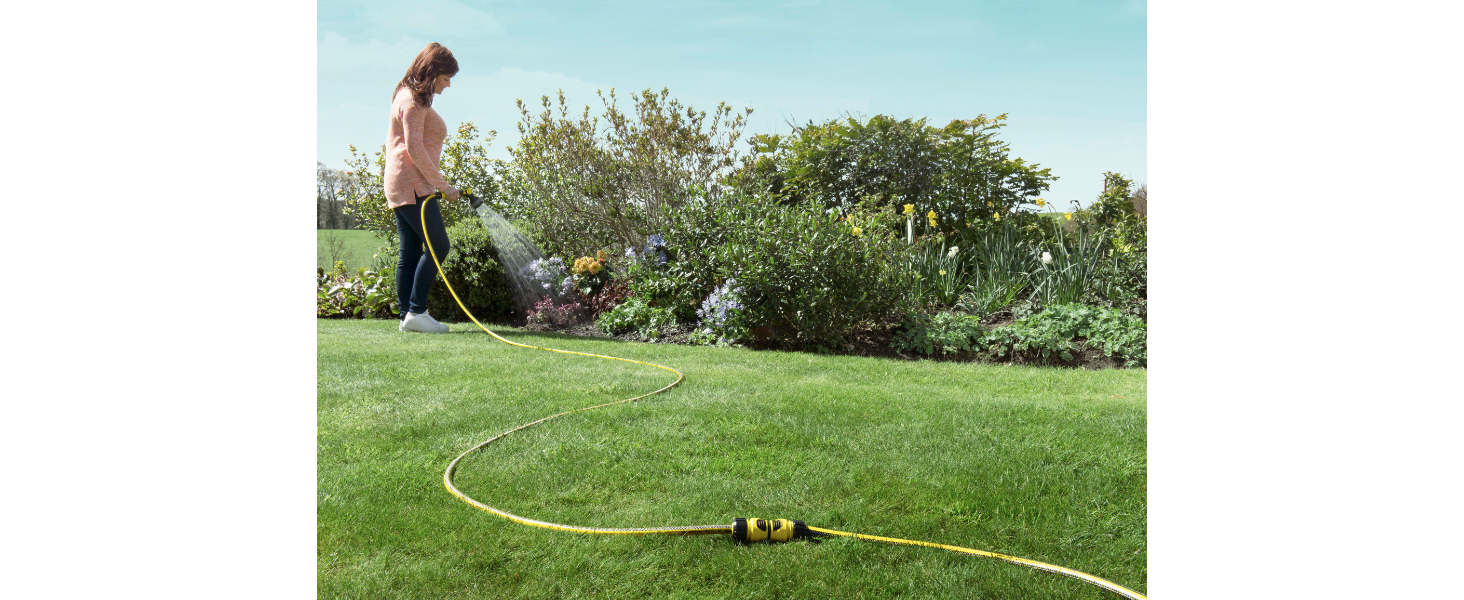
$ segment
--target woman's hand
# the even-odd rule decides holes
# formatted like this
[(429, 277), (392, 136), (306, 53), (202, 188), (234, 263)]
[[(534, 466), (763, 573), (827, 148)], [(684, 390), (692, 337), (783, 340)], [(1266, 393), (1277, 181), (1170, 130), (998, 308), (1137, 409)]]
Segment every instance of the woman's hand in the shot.
[(450, 184), (449, 183), (444, 191), (443, 189), (443, 197), (449, 201), (457, 201), (460, 197), (460, 193), (458, 189)]

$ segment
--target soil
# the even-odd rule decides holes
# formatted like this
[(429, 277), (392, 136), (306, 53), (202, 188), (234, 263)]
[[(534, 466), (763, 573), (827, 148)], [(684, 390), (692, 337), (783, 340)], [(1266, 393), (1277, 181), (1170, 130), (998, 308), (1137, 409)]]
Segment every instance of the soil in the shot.
[[(928, 356), (898, 352), (890, 347), (896, 330), (892, 329), (867, 331), (855, 335), (838, 354), (897, 360), (924, 360), (944, 362), (980, 362), (996, 364), (1041, 365), (1097, 370), (1122, 367), (1122, 361), (1113, 357), (1104, 356), (1099, 350), (1087, 348), (1084, 340), (1077, 340), (1078, 350), (1070, 361), (1054, 357), (1044, 359), (1038, 356), (993, 357), (986, 353), (970, 352), (947, 356)], [(602, 331), (589, 322), (585, 322), (563, 327), (543, 324), (531, 324), (520, 318), (516, 321), (498, 321), (493, 324), (512, 326), (529, 331), (553, 333), (584, 337), (609, 338), (625, 341), (687, 345), (694, 326), (690, 324), (664, 328), (660, 337), (654, 340), (648, 339), (635, 332), (612, 336)], [(1009, 325), (1015, 320), (1008, 315), (981, 323), (988, 329)], [(797, 348), (776, 348), (768, 344), (750, 344), (749, 348), (761, 351), (775, 350), (800, 352)]]

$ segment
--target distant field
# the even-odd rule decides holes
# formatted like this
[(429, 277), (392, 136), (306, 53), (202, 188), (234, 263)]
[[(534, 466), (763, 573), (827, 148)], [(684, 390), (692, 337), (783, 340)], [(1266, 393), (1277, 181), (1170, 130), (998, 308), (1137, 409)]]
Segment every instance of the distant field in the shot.
[[(328, 270), (332, 267), (334, 260), (343, 260), (346, 264), (348, 273), (354, 273), (359, 267), (371, 268), (372, 258), (379, 248), (384, 245), (385, 241), (376, 237), (370, 231), (352, 230), (317, 230), (317, 265)], [(334, 257), (329, 240), (332, 236), (343, 243)]]

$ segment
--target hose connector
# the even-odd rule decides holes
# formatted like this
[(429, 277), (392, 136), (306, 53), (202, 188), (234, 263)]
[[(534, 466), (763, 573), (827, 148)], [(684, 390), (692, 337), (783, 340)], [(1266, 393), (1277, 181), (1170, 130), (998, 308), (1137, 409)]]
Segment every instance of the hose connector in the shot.
[(810, 531), (802, 521), (786, 519), (735, 518), (733, 525), (733, 534), (736, 539), (745, 542), (770, 541), (777, 542), (787, 541), (797, 537), (805, 537), (810, 535)]

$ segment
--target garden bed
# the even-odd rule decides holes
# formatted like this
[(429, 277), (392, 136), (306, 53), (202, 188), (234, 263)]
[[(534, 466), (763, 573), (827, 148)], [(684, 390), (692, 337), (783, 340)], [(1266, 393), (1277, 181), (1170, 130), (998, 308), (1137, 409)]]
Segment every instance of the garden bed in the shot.
[[(855, 335), (839, 354), (843, 355), (916, 361), (923, 360), (970, 363), (976, 362), (1026, 365), (1037, 364), (1093, 370), (1123, 368), (1122, 360), (1103, 354), (1100, 350), (1088, 348), (1085, 340), (1076, 340), (1078, 348), (1072, 361), (1052, 360), (1040, 361), (1022, 355), (999, 358), (984, 352), (969, 352), (946, 356), (924, 356), (896, 351), (890, 346), (896, 332), (892, 329), (881, 331), (866, 331)], [(546, 324), (531, 324), (520, 318), (517, 322), (505, 321), (494, 323), (523, 329), (527, 331), (557, 333), (582, 337), (609, 338), (624, 341), (688, 345), (696, 326), (685, 324), (665, 328), (658, 339), (650, 339), (634, 331), (618, 335), (610, 335), (588, 322), (563, 327)], [(1008, 315), (982, 324), (989, 330), (1014, 324), (1015, 320)], [(756, 350), (788, 349), (754, 344), (747, 347)]]

